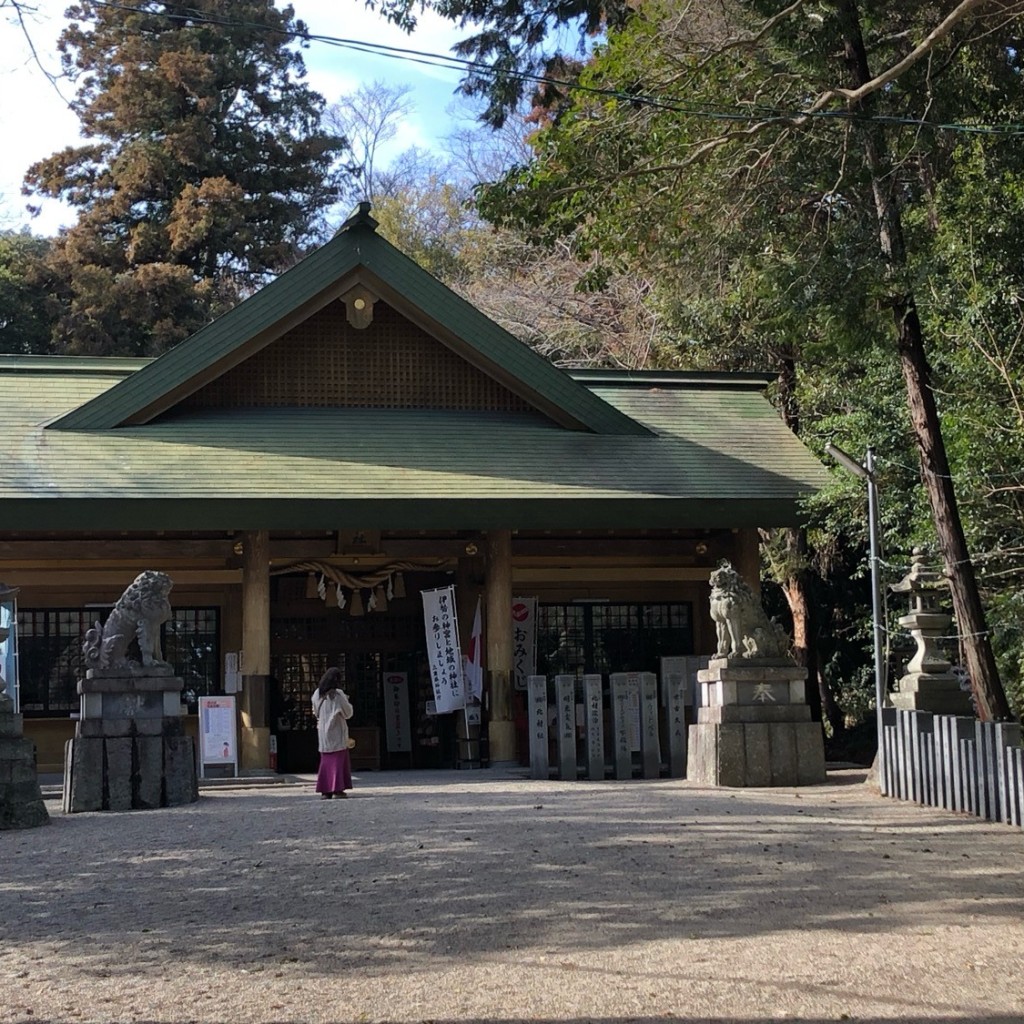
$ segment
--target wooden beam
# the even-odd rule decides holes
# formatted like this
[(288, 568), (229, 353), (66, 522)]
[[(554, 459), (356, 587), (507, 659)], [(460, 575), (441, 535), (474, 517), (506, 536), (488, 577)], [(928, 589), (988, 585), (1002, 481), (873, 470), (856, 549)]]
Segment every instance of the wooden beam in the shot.
[(0, 540), (0, 561), (59, 561), (85, 564), (101, 561), (163, 560), (171, 557), (182, 560), (197, 559), (224, 561), (232, 556), (233, 540), (228, 538), (215, 540), (167, 539), (101, 539), (80, 538), (65, 540)]
[[(137, 563), (183, 564), (190, 561), (197, 564), (223, 565), (238, 558), (234, 550), (238, 538), (197, 540), (185, 538), (140, 539), (136, 538), (110, 539), (92, 539), (86, 537), (66, 540), (0, 540), (0, 564), (23, 564), (34, 566), (40, 563), (57, 561), (67, 564), (94, 564), (98, 562)], [(335, 542), (332, 537), (322, 538), (285, 538), (270, 540), (270, 558), (278, 560), (318, 559), (335, 554)]]
[(617, 538), (613, 536), (593, 537), (582, 536), (577, 538), (518, 538), (513, 540), (513, 558), (517, 561), (526, 558), (549, 558), (561, 555), (575, 557), (584, 554), (590, 557), (611, 557), (634, 559), (640, 557), (684, 558), (705, 560), (714, 564), (716, 558), (711, 552), (727, 549), (724, 544), (715, 544), (711, 538)]
[[(79, 589), (96, 585), (127, 586), (137, 573), (134, 569), (109, 569), (105, 567), (92, 571), (53, 569), (27, 569), (4, 571), (4, 582), (11, 586), (26, 587), (58, 587)], [(178, 570), (169, 574), (176, 585), (211, 585), (240, 584), (242, 580), (241, 569), (205, 569), (201, 570)]]
[(711, 571), (710, 567), (614, 567), (587, 566), (581, 567), (550, 566), (525, 567), (513, 566), (512, 579), (515, 584), (531, 582), (578, 583), (626, 582), (681, 582), (706, 581)]

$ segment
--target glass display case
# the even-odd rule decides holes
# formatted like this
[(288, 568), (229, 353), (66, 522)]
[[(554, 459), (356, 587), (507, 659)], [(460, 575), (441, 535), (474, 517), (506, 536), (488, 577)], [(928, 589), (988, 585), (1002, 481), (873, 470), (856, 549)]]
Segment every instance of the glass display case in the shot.
[(14, 712), (18, 713), (20, 709), (20, 701), (17, 650), (17, 596), (19, 589), (10, 587), (0, 582), (0, 675), (6, 684), (5, 693), (14, 701)]

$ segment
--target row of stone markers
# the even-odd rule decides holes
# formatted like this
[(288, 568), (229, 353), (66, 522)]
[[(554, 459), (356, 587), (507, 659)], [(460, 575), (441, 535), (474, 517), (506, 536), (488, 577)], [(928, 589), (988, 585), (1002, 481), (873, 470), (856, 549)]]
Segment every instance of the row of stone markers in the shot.
[(527, 678), (531, 777), (538, 779), (578, 780), (684, 777), (712, 785), (741, 786), (801, 786), (825, 781), (824, 751), (820, 724), (812, 720), (805, 698), (803, 670), (791, 665), (736, 664), (725, 658), (710, 660), (708, 667), (697, 672), (700, 696), (694, 724), (686, 720), (691, 681), (685, 674), (665, 674), (660, 685), (655, 673), (612, 673), (605, 696), (602, 675), (584, 675), (579, 684), (573, 675), (557, 675), (551, 684), (546, 676), (534, 675)]
[[(658, 677), (652, 672), (611, 674), (606, 710), (601, 675), (583, 675), (582, 723), (585, 752), (581, 766), (578, 747), (577, 681), (573, 675), (557, 675), (554, 680), (554, 764), (559, 780), (623, 778), (687, 777), (696, 783), (719, 786), (804, 786), (826, 781), (822, 726), (812, 718), (805, 691), (806, 669), (796, 665), (781, 627), (765, 615), (759, 599), (726, 561), (711, 574), (711, 615), (717, 630), (717, 651), (696, 674), (699, 690), (694, 723), (686, 721), (688, 675), (664, 671), (665, 662), (695, 659), (664, 659), (660, 695)], [(545, 780), (551, 775), (549, 685), (545, 675), (528, 678), (528, 701), (531, 775)], [(662, 757), (662, 737), (667, 741), (666, 758)]]
[[(603, 780), (608, 773), (607, 757), (610, 752), (610, 770), (612, 778), (629, 779), (637, 772), (643, 778), (658, 778), (662, 773), (662, 710), (667, 738), (667, 773), (678, 778), (685, 775), (687, 751), (686, 698), (689, 682), (684, 675), (667, 676), (660, 710), (658, 680), (655, 673), (615, 673), (610, 676), (608, 707), (604, 700), (602, 675), (589, 674), (582, 677), (583, 737), (582, 764), (578, 747), (577, 679), (573, 675), (556, 675), (553, 684), (553, 717), (547, 676), (528, 676), (528, 691), (531, 776), (540, 779), (549, 779), (553, 768), (558, 779), (575, 780), (582, 774), (587, 779)], [(549, 753), (554, 739), (554, 765)]]

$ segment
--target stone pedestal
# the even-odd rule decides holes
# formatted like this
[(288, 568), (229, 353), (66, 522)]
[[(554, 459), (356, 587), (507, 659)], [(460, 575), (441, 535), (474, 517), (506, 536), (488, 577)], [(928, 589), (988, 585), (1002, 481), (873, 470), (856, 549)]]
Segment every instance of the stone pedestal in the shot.
[(690, 726), (687, 775), (691, 781), (711, 785), (743, 787), (800, 786), (825, 782), (824, 746), (821, 725), (813, 721), (805, 697), (806, 670), (794, 664), (790, 658), (750, 660), (734, 657), (712, 659), (707, 669), (697, 672), (702, 698), (695, 725)]
[(192, 803), (199, 797), (193, 739), (185, 735), (181, 702), (182, 680), (156, 668), (150, 670), (125, 668), (117, 669), (92, 669), (78, 686), (82, 706), (75, 736), (66, 746), (63, 803), (65, 812), (148, 809)]
[(22, 715), (14, 713), (14, 703), (2, 690), (2, 680), (0, 680), (0, 830), (23, 829), (47, 824), (50, 819), (43, 801), (37, 775), (34, 743), (23, 737)]
[(958, 677), (950, 673), (907, 673), (898, 682), (898, 690), (890, 695), (893, 706), (907, 711), (925, 711), (937, 714), (973, 717), (974, 713), (969, 694), (962, 689)]

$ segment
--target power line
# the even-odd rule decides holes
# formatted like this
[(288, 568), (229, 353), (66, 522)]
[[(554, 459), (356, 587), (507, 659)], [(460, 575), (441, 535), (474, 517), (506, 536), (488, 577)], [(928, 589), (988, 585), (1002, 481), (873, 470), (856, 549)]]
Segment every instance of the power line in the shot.
[(226, 28), (244, 28), (276, 34), (303, 43), (316, 42), (373, 55), (494, 78), (503, 77), (537, 85), (546, 85), (620, 101), (627, 104), (678, 113), (701, 119), (745, 123), (789, 123), (802, 119), (878, 124), (928, 130), (1004, 136), (1024, 135), (1024, 124), (1012, 123), (1001, 125), (927, 121), (923, 119), (885, 115), (867, 115), (853, 111), (835, 110), (830, 111), (784, 110), (776, 108), (756, 108), (751, 111), (702, 108), (686, 104), (681, 101), (581, 84), (524, 71), (508, 69), (497, 70), (484, 62), (426, 51), (302, 31), (289, 30), (228, 18), (218, 18), (193, 9), (185, 12), (151, 11), (107, 0), (92, 0), (96, 6), (156, 17)]

